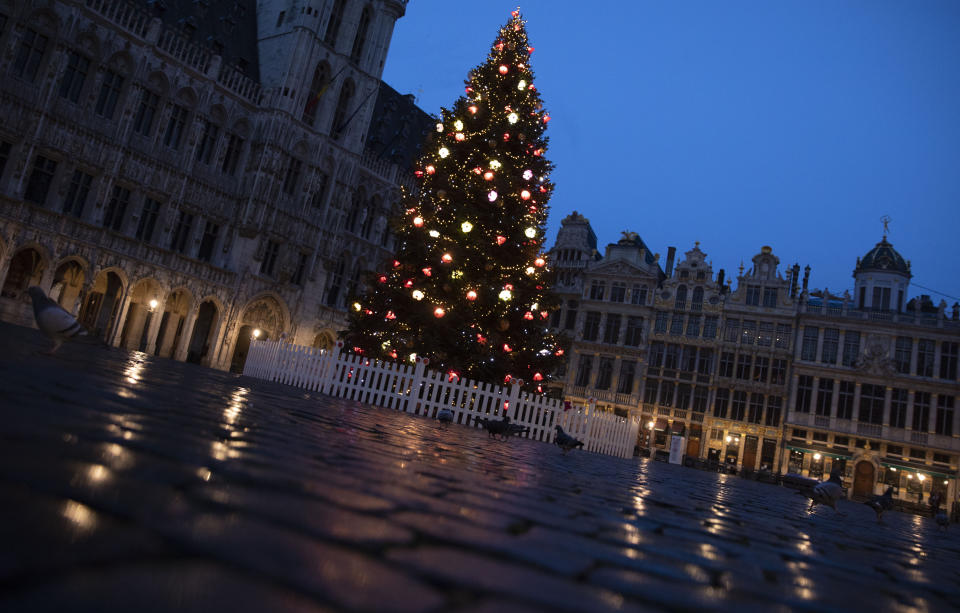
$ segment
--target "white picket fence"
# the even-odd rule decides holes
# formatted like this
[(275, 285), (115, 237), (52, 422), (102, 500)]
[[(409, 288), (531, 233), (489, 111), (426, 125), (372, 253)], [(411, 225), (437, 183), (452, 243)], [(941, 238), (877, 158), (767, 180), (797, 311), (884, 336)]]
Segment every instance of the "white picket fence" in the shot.
[(583, 406), (566, 409), (563, 401), (520, 391), (520, 385), (513, 384), (508, 387), (464, 379), (426, 368), (428, 361), (418, 358), (414, 365), (397, 362), (385, 362), (342, 351), (342, 342), (330, 351), (275, 341), (252, 341), (244, 368), (244, 375), (304, 388), (329, 395), (434, 418), (440, 408), (448, 408), (454, 413), (454, 423), (476, 427), (476, 417), (499, 419), (506, 412), (512, 423), (531, 428), (526, 438), (553, 443), (556, 425), (583, 442), (585, 450), (625, 458), (632, 457), (639, 426), (637, 419), (620, 417), (612, 413)]

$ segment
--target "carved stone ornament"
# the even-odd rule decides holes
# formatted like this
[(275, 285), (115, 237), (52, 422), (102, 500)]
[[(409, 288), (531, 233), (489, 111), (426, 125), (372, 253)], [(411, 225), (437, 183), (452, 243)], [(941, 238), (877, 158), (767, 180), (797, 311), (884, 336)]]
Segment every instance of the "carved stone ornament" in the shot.
[(856, 368), (866, 373), (877, 375), (890, 376), (894, 374), (895, 370), (895, 364), (888, 354), (889, 340), (883, 337), (871, 335), (866, 341), (864, 350), (855, 363)]

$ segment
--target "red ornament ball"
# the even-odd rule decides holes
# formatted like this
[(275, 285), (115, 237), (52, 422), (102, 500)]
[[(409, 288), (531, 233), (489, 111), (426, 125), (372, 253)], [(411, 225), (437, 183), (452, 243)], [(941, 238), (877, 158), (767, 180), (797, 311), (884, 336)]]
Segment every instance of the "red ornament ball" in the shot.
[(498, 70), (500, 74), (504, 75), (508, 73), (509, 69), (506, 65), (500, 65)]

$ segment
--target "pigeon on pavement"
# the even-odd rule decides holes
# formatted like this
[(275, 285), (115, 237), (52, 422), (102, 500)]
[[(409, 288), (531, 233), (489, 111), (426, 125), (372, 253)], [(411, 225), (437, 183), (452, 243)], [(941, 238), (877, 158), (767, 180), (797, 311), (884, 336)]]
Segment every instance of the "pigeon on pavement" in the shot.
[(508, 416), (504, 415), (501, 420), (494, 420), (486, 418), (475, 417), (476, 423), (480, 424), (487, 430), (489, 438), (499, 436), (505, 440), (508, 430), (510, 419)]
[(518, 435), (526, 434), (530, 432), (530, 428), (516, 424), (508, 423), (506, 429), (506, 436)]
[(454, 415), (452, 410), (448, 408), (441, 408), (437, 413), (437, 419), (442, 423), (453, 423)]
[(75, 317), (61, 307), (44, 293), (42, 289), (36, 286), (31, 286), (27, 291), (31, 298), (36, 324), (41, 331), (53, 340), (53, 346), (47, 353), (52, 354), (58, 350), (65, 340), (81, 336), (88, 336), (87, 332)]
[(577, 447), (583, 448), (585, 446), (583, 442), (565, 433), (559, 424), (555, 426), (556, 431), (555, 444), (562, 448), (564, 454)]
[(882, 516), (884, 512), (893, 508), (894, 504), (892, 495), (893, 493), (893, 487), (888, 487), (883, 495), (875, 496), (869, 501), (868, 500), (865, 504), (874, 510), (876, 514), (878, 522), (882, 521)]
[(837, 514), (844, 515), (836, 507), (837, 501), (843, 497), (843, 489), (839, 471), (834, 471), (828, 480), (817, 484), (811, 489), (800, 490), (796, 493), (810, 498), (811, 504), (807, 511), (812, 511), (817, 504), (821, 504), (832, 507)]

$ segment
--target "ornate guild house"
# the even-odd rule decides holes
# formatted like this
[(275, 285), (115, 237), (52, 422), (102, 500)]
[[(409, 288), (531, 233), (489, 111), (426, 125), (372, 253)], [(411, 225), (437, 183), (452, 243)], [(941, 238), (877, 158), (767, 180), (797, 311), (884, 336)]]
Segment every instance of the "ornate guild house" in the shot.
[(386, 225), (430, 118), (380, 80), (394, 24), (404, 13), (407, 0), (210, 0), (204, 3), (187, 0), (0, 0), (0, 319), (27, 324), (33, 320), (24, 289), (37, 284), (111, 344), (224, 369), (241, 369), (251, 338), (286, 338), (304, 345), (329, 346), (345, 320), (344, 301), (364, 271), (391, 252), (392, 238)]
[(947, 501), (956, 501), (960, 429), (956, 405), (960, 390), (960, 305), (935, 304), (926, 296), (909, 297), (910, 265), (885, 238), (855, 263), (853, 294), (809, 289), (810, 269), (794, 265), (781, 274), (779, 260), (766, 245), (734, 279), (715, 269), (697, 243), (674, 268), (676, 249), (669, 247), (664, 267), (636, 233), (628, 232), (601, 255), (589, 220), (575, 212), (563, 220), (551, 256), (564, 306), (550, 322), (573, 338), (567, 369), (562, 374), (563, 395), (577, 405), (590, 405), (642, 420), (638, 451), (666, 457), (673, 437), (682, 437), (685, 462), (730, 471), (792, 473), (820, 480), (839, 468), (850, 496), (865, 497), (893, 487), (897, 498), (916, 502), (938, 492)]

